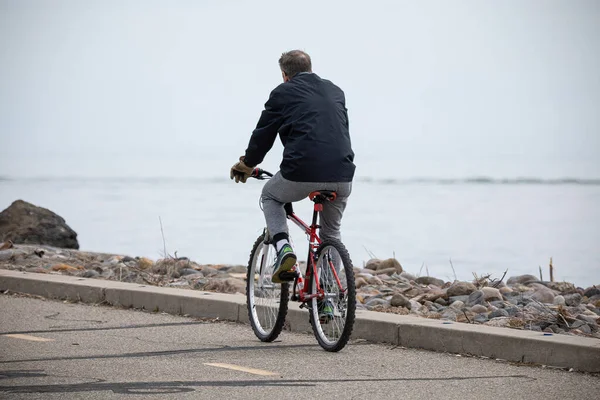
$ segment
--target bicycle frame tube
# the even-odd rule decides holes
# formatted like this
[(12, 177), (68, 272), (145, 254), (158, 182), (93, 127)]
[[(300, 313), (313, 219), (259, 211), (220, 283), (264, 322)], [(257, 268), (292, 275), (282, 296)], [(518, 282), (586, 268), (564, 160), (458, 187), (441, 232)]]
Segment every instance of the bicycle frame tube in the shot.
[[(299, 293), (300, 301), (308, 301), (315, 297), (323, 297), (324, 293), (320, 285), (318, 275), (313, 273), (316, 269), (316, 261), (315, 257), (317, 249), (321, 243), (321, 240), (316, 231), (319, 226), (317, 224), (318, 213), (322, 211), (322, 204), (315, 204), (314, 207), (313, 217), (311, 226), (309, 226), (292, 212), (287, 217), (305, 232), (309, 237), (309, 251), (306, 274), (307, 282), (309, 282), (311, 277), (314, 277), (316, 285), (317, 294), (310, 294), (310, 290), (307, 285), (304, 285), (304, 279), (300, 277), (303, 286)], [(336, 283), (341, 290), (345, 292), (339, 278), (338, 274), (331, 260), (327, 257), (327, 265), (331, 270), (332, 274), (335, 279)]]
[[(317, 234), (318, 227), (317, 222), (318, 213), (322, 210), (322, 204), (315, 204), (314, 209), (312, 223), (309, 227), (303, 220), (293, 213), (287, 215), (287, 218), (302, 230), (303, 230), (305, 234), (309, 236), (309, 252), (307, 260), (306, 278), (306, 282), (310, 282), (311, 277), (314, 277), (316, 281), (317, 291), (321, 292), (320, 286), (318, 280), (318, 276), (312, 272), (315, 270), (315, 259), (314, 257), (318, 248), (321, 243), (321, 239)], [(300, 301), (305, 302), (319, 295), (320, 294), (313, 295), (309, 294), (310, 290), (301, 276), (300, 279), (303, 285), (299, 292)]]

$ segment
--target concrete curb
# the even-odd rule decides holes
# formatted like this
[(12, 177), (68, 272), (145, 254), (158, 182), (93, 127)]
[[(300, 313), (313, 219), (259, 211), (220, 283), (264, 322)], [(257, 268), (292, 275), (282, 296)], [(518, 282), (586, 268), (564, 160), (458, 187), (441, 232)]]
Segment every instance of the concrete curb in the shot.
[[(481, 356), (515, 362), (540, 364), (589, 372), (600, 372), (600, 339), (563, 335), (546, 336), (542, 333), (461, 323), (450, 323), (438, 320), (358, 310), (352, 339), (364, 339), (368, 341), (436, 351)], [(0, 270), (0, 289), (52, 298), (72, 300), (87, 303), (105, 303), (116, 306), (142, 308), (147, 310), (248, 323), (248, 319), (245, 296), (150, 286), (128, 283), (50, 274), (27, 273), (18, 271)], [(311, 332), (308, 313), (291, 302), (286, 323), (289, 330), (295, 332)]]

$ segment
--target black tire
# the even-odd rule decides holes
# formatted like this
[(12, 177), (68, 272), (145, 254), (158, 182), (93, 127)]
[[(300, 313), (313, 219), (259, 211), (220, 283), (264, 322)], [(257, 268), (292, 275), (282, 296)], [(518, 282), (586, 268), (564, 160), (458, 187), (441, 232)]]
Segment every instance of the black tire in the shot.
[[(344, 245), (340, 241), (327, 240), (320, 245), (317, 251), (317, 273), (319, 277), (320, 286), (330, 293), (335, 310), (333, 319), (326, 322), (319, 319), (319, 301), (315, 298), (311, 301), (310, 314), (310, 320), (315, 337), (322, 348), (328, 351), (335, 352), (339, 351), (345, 347), (351, 335), (355, 319), (356, 305), (356, 297), (354, 275), (351, 259)], [(344, 267), (340, 266), (338, 274), (341, 285), (345, 288), (345, 292), (335, 293), (340, 288), (336, 281), (327, 279), (334, 277), (328, 264), (324, 266), (323, 262), (328, 257), (332, 257), (333, 264), (342, 262)], [(313, 277), (311, 281), (311, 294), (316, 294), (316, 281)], [(328, 281), (333, 283), (327, 288)]]
[[(269, 259), (269, 254), (274, 254), (274, 247), (270, 244), (264, 246), (265, 234), (259, 236), (253, 246), (250, 256), (247, 271), (247, 281), (246, 292), (249, 321), (256, 336), (263, 342), (270, 342), (276, 339), (282, 331), (288, 309), (289, 293), (289, 283), (278, 284), (271, 282), (271, 277), (273, 261)], [(267, 248), (266, 258), (264, 253)], [(256, 301), (262, 299), (266, 301)]]

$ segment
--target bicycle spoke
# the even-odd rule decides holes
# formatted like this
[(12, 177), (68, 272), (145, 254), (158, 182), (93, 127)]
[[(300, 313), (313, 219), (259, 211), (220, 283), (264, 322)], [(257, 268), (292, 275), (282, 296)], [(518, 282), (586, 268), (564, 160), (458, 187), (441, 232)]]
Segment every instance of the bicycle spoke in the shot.
[[(350, 334), (354, 318), (354, 303), (349, 301), (349, 282), (353, 282), (353, 276), (347, 276), (348, 271), (352, 272), (351, 265), (346, 266), (343, 257), (335, 247), (344, 248), (340, 243), (335, 245), (324, 246), (319, 252), (317, 267), (319, 282), (319, 289), (313, 283), (313, 292), (320, 290), (321, 298), (313, 300), (313, 313), (312, 317), (315, 334), (324, 348), (331, 351), (337, 351), (344, 346)], [(347, 264), (351, 263), (346, 254)], [(352, 294), (354, 289), (352, 285)]]
[(269, 341), (275, 339), (281, 330), (287, 309), (288, 290), (287, 285), (273, 283), (271, 280), (275, 258), (275, 252), (271, 245), (267, 245), (261, 240), (255, 244), (249, 266), (247, 288), (247, 293), (249, 317), (254, 330), (258, 337), (264, 341)]

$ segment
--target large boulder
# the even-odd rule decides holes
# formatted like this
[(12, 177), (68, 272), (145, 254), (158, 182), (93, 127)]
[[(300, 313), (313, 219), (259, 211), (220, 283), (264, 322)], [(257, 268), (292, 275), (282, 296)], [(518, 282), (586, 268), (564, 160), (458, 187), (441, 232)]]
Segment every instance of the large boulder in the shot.
[(526, 284), (532, 282), (538, 282), (539, 280), (538, 278), (532, 275), (526, 274), (527, 275), (523, 275), (512, 277), (510, 277), (507, 282), (507, 285), (512, 286), (519, 284), (525, 285)]
[(423, 277), (418, 277), (415, 282), (424, 285), (434, 285), (440, 287), (444, 286), (445, 282), (442, 280), (437, 278), (426, 276), (421, 276)]
[(379, 274), (386, 274), (390, 275), (394, 273), (400, 274), (404, 271), (401, 265), (395, 258), (390, 258), (385, 260), (373, 259), (369, 260), (364, 268), (375, 271)]
[(49, 210), (31, 204), (22, 200), (17, 200), (6, 209), (0, 213), (0, 242), (9, 240), (16, 244), (34, 244), (47, 245), (62, 248), (79, 249), (79, 244), (77, 240), (77, 233), (68, 226), (63, 218)]
[(454, 282), (449, 288), (448, 286), (447, 292), (448, 296), (460, 296), (469, 295), (473, 292), (477, 290), (476, 286), (469, 282)]

